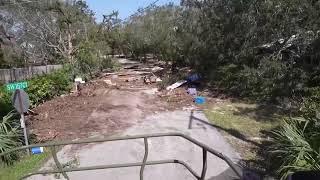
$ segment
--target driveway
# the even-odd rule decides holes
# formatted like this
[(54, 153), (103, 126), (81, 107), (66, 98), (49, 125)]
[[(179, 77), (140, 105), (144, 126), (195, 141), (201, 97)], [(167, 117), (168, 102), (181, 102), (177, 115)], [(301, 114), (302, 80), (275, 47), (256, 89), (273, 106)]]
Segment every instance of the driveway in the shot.
[[(132, 127), (117, 135), (117, 136), (136, 135), (154, 133), (177, 132), (183, 133), (192, 137), (229, 157), (235, 162), (239, 159), (239, 155), (231, 147), (217, 130), (209, 125), (195, 119), (207, 120), (203, 113), (199, 111), (195, 111), (191, 129), (188, 129), (191, 112), (190, 110), (179, 110), (181, 111), (163, 112), (148, 116)], [(79, 146), (66, 146), (57, 154), (62, 164), (74, 162), (74, 166), (80, 167), (112, 164), (142, 162), (144, 152), (144, 144), (142, 139), (134, 140), (107, 142), (93, 145)], [(202, 162), (202, 150), (188, 141), (179, 137), (159, 137), (159, 138), (149, 138), (149, 150), (148, 161), (171, 159), (176, 159), (184, 161), (194, 169), (199, 174), (201, 174)], [(128, 168), (101, 170), (68, 173), (69, 178), (73, 180), (103, 179), (122, 180), (139, 180), (139, 167)], [(176, 179), (190, 180), (195, 179), (184, 167), (178, 164), (166, 164), (162, 165), (146, 166), (144, 173), (144, 180), (178, 180)], [(213, 155), (208, 154), (208, 167), (206, 179), (231, 179), (235, 176), (226, 163)], [(38, 175), (28, 179), (37, 180), (47, 180), (56, 179), (58, 176), (46, 176)], [(49, 169), (55, 166), (50, 159), (42, 169)], [(58, 178), (63, 179), (63, 175)]]

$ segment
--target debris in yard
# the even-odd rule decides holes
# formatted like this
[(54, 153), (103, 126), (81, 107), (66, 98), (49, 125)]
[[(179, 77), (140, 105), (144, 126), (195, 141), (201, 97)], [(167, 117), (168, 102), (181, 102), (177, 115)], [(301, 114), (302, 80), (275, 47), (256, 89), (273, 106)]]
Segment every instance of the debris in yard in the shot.
[(28, 114), (35, 115), (37, 115), (37, 113), (30, 109), (28, 109)]
[(115, 74), (116, 75), (112, 75), (111, 78), (113, 79), (117, 79), (119, 76)]
[(144, 82), (147, 84), (159, 82), (163, 81), (158, 77), (154, 75), (150, 76), (145, 76), (144, 78)]
[(59, 134), (57, 131), (48, 129), (44, 130), (44, 129), (39, 131), (33, 134), (37, 135), (36, 136), (37, 141), (40, 142), (45, 142), (50, 141), (56, 138)]
[(197, 73), (195, 73), (187, 77), (187, 81), (190, 82), (195, 82), (201, 79), (201, 75)]
[(195, 110), (197, 108), (195, 106), (191, 105), (192, 106), (183, 107), (182, 110), (184, 111), (188, 111)]
[(156, 94), (158, 92), (158, 88), (154, 88), (150, 89), (144, 90), (142, 92), (147, 94), (152, 95)]
[[(107, 135), (129, 127), (146, 114), (157, 112), (179, 109), (183, 107), (193, 106), (194, 102), (194, 98), (187, 93), (186, 89), (182, 88), (176, 88), (187, 82), (183, 80), (181, 84), (175, 84), (171, 87), (173, 91), (159, 91), (155, 82), (160, 82), (162, 76), (154, 73), (152, 71), (159, 72), (160, 68), (144, 64), (138, 64), (142, 68), (134, 69), (122, 69), (117, 72), (109, 72), (101, 73), (99, 77), (90, 81), (81, 87), (81, 95), (75, 97), (69, 94), (62, 97), (57, 97), (38, 106), (34, 110), (36, 114), (30, 116), (30, 132), (35, 135), (36, 142), (44, 142), (53, 140), (83, 138), (90, 137), (94, 134), (100, 134)], [(150, 69), (147, 70), (141, 70), (146, 67)]]
[(183, 88), (177, 88), (171, 91), (161, 91), (158, 93), (157, 94), (160, 98), (168, 103), (168, 107), (166, 108), (173, 110), (171, 109), (183, 108), (181, 107), (192, 106), (194, 103), (194, 98), (188, 94), (186, 90)]
[(138, 69), (139, 67), (139, 65), (129, 65), (125, 67), (123, 68), (125, 69)]
[(44, 148), (42, 147), (35, 147), (31, 149), (31, 151), (33, 155), (38, 154), (40, 154), (44, 152)]
[(150, 84), (151, 82), (151, 80), (145, 76), (144, 78), (144, 82), (147, 84)]
[(80, 77), (76, 77), (74, 81), (75, 81), (74, 86), (75, 84), (75, 91), (72, 93), (76, 93), (77, 96), (81, 95), (81, 88), (82, 90), (81, 84), (84, 84), (86, 82)]
[(130, 77), (124, 81), (129, 82), (140, 80), (138, 79), (140, 78), (135, 77)]
[(205, 97), (199, 96), (198, 95), (195, 99), (195, 103), (198, 104), (204, 104), (205, 102)]
[(177, 88), (181, 86), (187, 82), (186, 80), (182, 80), (180, 81), (179, 81), (167, 87), (166, 90), (172, 90)]
[(151, 76), (150, 79), (151, 82), (154, 83), (156, 82), (157, 78), (156, 76)]
[(86, 82), (80, 77), (76, 77), (78, 78), (75, 78), (74, 82), (75, 80), (75, 83), (82, 83), (82, 84)]
[(193, 96), (197, 96), (197, 92), (196, 88), (188, 88), (187, 92), (189, 92), (187, 93)]
[(106, 84), (112, 86), (116, 86), (116, 83), (112, 83), (112, 81), (107, 79), (105, 80), (103, 80)]
[(147, 75), (151, 73), (152, 72), (144, 71), (129, 71), (124, 73), (120, 73), (117, 75), (121, 76), (136, 75)]
[(105, 76), (116, 75), (118, 73), (104, 73), (100, 76)]
[(157, 72), (162, 70), (165, 69), (157, 66), (155, 67), (153, 67), (152, 70), (151, 68), (152, 72)]

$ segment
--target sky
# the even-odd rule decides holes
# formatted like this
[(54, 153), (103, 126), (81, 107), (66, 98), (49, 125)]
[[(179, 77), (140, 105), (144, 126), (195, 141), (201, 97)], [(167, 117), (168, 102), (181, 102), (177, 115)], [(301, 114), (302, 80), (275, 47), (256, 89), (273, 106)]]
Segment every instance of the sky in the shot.
[[(110, 14), (113, 10), (117, 10), (119, 11), (119, 15), (121, 19), (124, 19), (128, 17), (136, 12), (138, 8), (145, 7), (152, 3), (156, 1), (157, 0), (86, 0), (86, 1), (90, 8), (92, 10), (95, 12), (96, 20), (99, 22), (103, 21), (102, 20), (102, 15), (105, 14)], [(168, 3), (171, 2), (178, 5), (180, 2), (180, 0), (160, 0), (155, 4), (158, 5), (163, 5)]]

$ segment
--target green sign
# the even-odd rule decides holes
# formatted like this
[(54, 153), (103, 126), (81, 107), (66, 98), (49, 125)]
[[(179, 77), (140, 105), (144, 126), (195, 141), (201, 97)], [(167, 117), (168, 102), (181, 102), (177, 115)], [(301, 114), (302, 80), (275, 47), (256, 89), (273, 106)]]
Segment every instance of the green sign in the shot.
[(7, 84), (6, 86), (8, 91), (13, 91), (17, 89), (24, 89), (28, 87), (28, 83), (26, 82), (17, 82), (19, 83), (15, 83)]

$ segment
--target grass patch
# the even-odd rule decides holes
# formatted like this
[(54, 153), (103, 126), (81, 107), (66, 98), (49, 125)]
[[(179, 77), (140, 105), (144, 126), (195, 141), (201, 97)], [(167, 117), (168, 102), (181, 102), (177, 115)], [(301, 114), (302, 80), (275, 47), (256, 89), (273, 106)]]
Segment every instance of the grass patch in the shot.
[(253, 161), (258, 161), (264, 158), (261, 150), (263, 150), (263, 145), (266, 139), (268, 138), (270, 130), (274, 129), (280, 125), (281, 121), (280, 119), (284, 117), (285, 115), (281, 113), (281, 109), (275, 106), (267, 105), (263, 105), (251, 104), (240, 102), (233, 102), (227, 101), (213, 104), (209, 104), (205, 111), (206, 116), (217, 129), (221, 130), (220, 132), (224, 135), (227, 141), (241, 154), (242, 160), (250, 162)]
[(281, 117), (278, 112), (272, 111), (272, 108), (268, 107), (262, 107), (255, 104), (238, 103), (228, 102), (225, 102), (212, 105), (205, 111), (207, 118), (215, 125), (227, 130), (237, 131), (243, 135), (247, 137), (258, 137), (262, 136), (262, 132), (271, 130), (279, 125), (279, 118)]
[(30, 155), (32, 156), (22, 158), (22, 159), (11, 166), (3, 167), (0, 168), (0, 180), (17, 180), (23, 176), (41, 167), (41, 166), (45, 161), (48, 157), (49, 154), (47, 153), (41, 153), (43, 154), (34, 155)]

